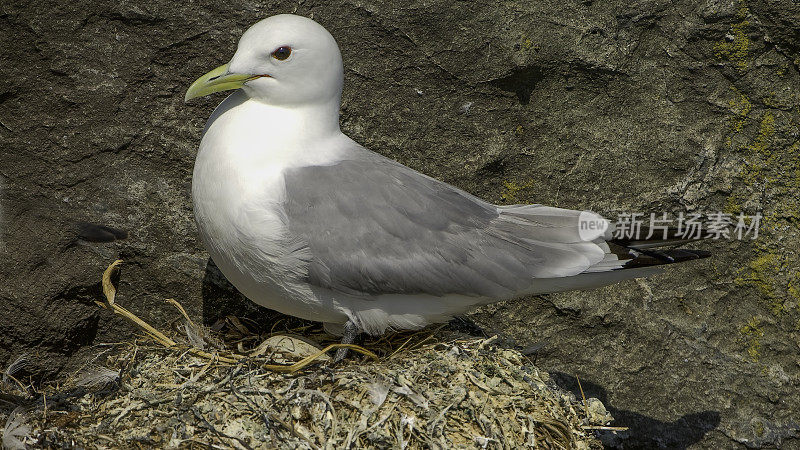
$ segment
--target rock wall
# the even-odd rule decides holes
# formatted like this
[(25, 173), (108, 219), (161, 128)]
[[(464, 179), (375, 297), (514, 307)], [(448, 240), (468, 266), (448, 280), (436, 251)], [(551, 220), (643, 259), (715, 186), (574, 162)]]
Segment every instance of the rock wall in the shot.
[[(87, 344), (120, 340), (133, 330), (96, 308), (99, 275), (109, 262), (120, 256), (127, 260), (119, 297), (156, 324), (174, 318), (163, 298), (180, 298), (191, 314), (210, 320), (245, 303), (221, 289), (196, 234), (190, 203), (191, 170), (203, 123), (221, 96), (183, 105), (183, 93), (193, 79), (229, 59), (242, 32), (260, 18), (285, 11), (311, 16), (329, 29), (340, 44), (346, 66), (341, 128), (370, 148), (497, 203), (536, 202), (615, 215), (621, 212), (764, 211), (761, 234), (756, 241), (708, 241), (714, 259), (680, 267), (654, 278), (587, 292), (561, 294), (486, 307), (471, 319), (522, 347), (545, 343), (535, 355), (538, 363), (571, 389), (579, 376), (588, 395), (599, 397), (631, 434), (616, 444), (631, 446), (798, 446), (800, 319), (800, 269), (797, 252), (800, 217), (800, 4), (793, 1), (682, 1), (454, 2), (435, 0), (423, 2), (267, 2), (254, 0), (173, 2), (168, 1), (6, 1), (0, 4), (0, 248), (0, 362), (26, 351), (37, 354), (36, 375), (51, 376), (89, 351)], [(91, 244), (79, 238), (82, 221), (128, 230), (128, 240)]]

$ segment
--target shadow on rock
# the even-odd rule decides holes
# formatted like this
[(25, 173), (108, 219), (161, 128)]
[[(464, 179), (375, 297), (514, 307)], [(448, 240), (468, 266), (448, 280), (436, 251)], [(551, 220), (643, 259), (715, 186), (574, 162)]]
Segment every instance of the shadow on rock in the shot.
[(202, 307), (203, 323), (208, 326), (212, 326), (219, 321), (224, 319), (228, 316), (234, 316), (245, 319), (259, 330), (269, 330), (282, 318), (282, 329), (309, 323), (300, 319), (285, 315), (273, 310), (257, 305), (242, 294), (231, 284), (214, 263), (212, 259), (208, 258), (202, 285)]
[[(600, 439), (606, 447), (643, 448), (667, 448), (684, 449), (693, 444), (700, 441), (707, 433), (715, 429), (720, 424), (720, 414), (716, 411), (704, 411), (687, 414), (671, 422), (661, 421), (634, 411), (616, 408), (608, 402), (608, 397), (606, 389), (597, 384), (581, 380), (581, 385), (586, 398), (594, 397), (599, 399), (615, 419), (612, 425), (629, 427), (629, 431), (622, 433), (604, 433), (600, 435)], [(575, 377), (561, 372), (550, 372), (554, 382), (560, 387), (573, 393), (577, 398), (581, 398), (580, 388)]]

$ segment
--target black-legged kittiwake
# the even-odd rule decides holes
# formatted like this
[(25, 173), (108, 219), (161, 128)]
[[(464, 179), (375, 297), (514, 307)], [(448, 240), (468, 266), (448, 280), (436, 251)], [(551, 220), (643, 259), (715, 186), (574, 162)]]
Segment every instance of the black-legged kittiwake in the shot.
[(251, 301), (283, 313), (325, 323), (327, 329), (344, 334), (347, 342), (358, 332), (381, 334), (388, 328), (411, 329), (450, 319), (479, 305), (536, 294), (595, 287), (655, 273), (659, 265), (704, 257), (708, 252), (682, 249), (658, 250), (653, 247), (683, 242), (674, 238), (646, 241), (614, 239), (608, 221), (593, 213), (536, 205), (495, 206), (455, 187), (422, 174), (359, 145), (340, 131), (339, 112), (344, 72), (339, 48), (331, 34), (313, 20), (293, 15), (277, 15), (258, 22), (245, 32), (231, 61), (196, 80), (186, 93), (186, 100), (225, 90), (236, 90), (217, 107), (206, 124), (194, 169), (192, 189), (195, 216), (202, 240), (222, 273)]

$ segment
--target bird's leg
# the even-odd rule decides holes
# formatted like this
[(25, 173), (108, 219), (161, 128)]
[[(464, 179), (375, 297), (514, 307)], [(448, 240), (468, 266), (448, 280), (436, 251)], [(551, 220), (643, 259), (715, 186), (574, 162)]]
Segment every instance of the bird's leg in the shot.
[[(360, 331), (356, 325), (352, 321), (348, 320), (344, 326), (344, 332), (341, 341), (342, 344), (353, 344), (358, 336), (360, 335)], [(336, 353), (335, 357), (333, 361), (334, 364), (338, 363), (344, 359), (348, 353), (349, 348), (339, 348)]]

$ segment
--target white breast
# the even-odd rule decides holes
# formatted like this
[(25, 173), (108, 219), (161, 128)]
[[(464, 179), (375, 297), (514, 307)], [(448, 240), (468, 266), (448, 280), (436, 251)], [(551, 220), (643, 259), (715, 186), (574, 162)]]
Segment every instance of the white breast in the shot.
[(289, 235), (282, 212), (285, 190), (283, 174), (287, 168), (312, 164), (327, 164), (336, 160), (338, 136), (332, 136), (328, 139), (314, 139), (314, 148), (309, 148), (309, 141), (303, 132), (303, 115), (251, 100), (237, 92), (224, 101), (215, 111), (206, 127), (194, 168), (192, 191), (195, 216), (200, 234), (212, 258), (223, 273), (242, 293), (255, 302), (280, 312), (310, 319), (328, 321), (341, 318), (339, 313), (325, 311), (318, 305), (309, 287), (302, 282), (305, 275), (306, 250), (299, 249), (295, 237)]

